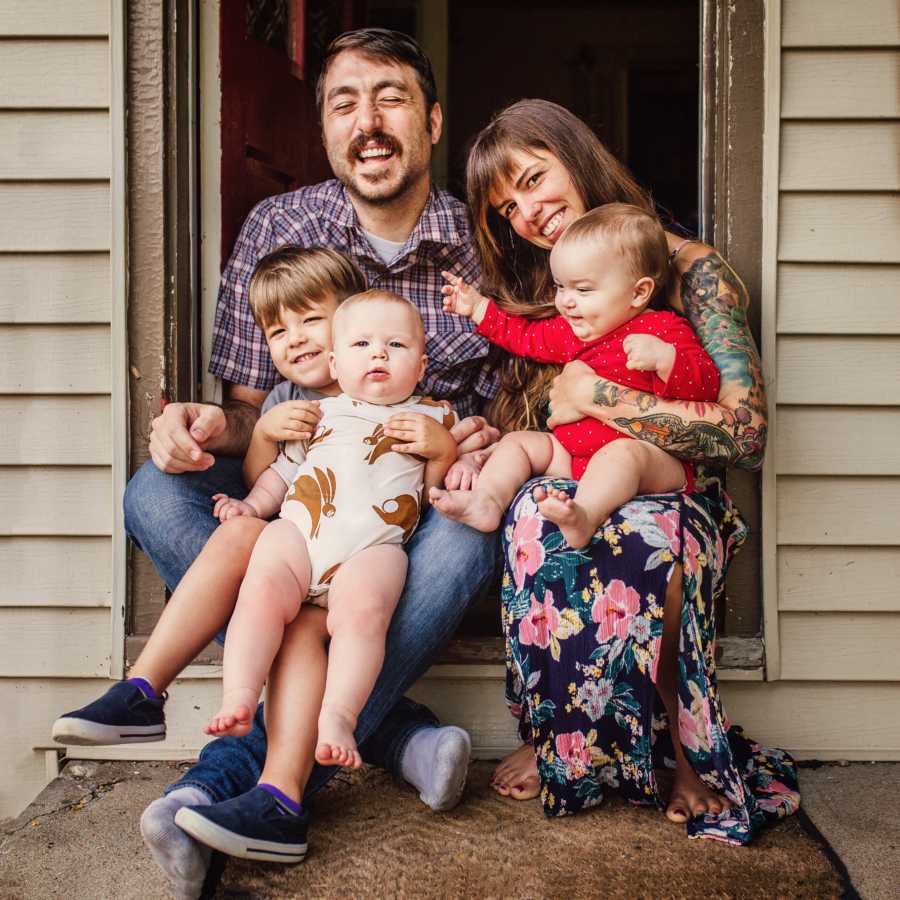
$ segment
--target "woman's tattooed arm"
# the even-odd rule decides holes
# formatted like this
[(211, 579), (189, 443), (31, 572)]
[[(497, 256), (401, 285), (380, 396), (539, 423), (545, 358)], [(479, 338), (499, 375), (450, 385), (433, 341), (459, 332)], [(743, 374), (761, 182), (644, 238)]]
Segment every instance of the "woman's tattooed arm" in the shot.
[(646, 440), (682, 458), (757, 469), (761, 466), (767, 437), (766, 402), (759, 355), (747, 321), (748, 294), (741, 280), (716, 251), (703, 245), (692, 245), (685, 270), (680, 273), (680, 304), (702, 343), (720, 371), (721, 387), (717, 403), (700, 403), (661, 399), (652, 394), (624, 387), (593, 375), (593, 408), (584, 411), (637, 438)]

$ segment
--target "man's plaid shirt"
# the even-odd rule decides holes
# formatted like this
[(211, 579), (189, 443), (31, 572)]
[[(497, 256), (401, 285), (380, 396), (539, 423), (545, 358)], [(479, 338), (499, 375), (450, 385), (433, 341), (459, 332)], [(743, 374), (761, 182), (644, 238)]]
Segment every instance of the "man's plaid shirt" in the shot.
[[(465, 376), (453, 368), (464, 362), (487, 357), (488, 341), (474, 333), (474, 325), (466, 318), (442, 312), (442, 270), (450, 271), (477, 285), (479, 269), (465, 206), (446, 192), (433, 189), (414, 230), (391, 265), (385, 265), (365, 236), (343, 185), (335, 179), (261, 201), (246, 219), (222, 277), (213, 330), (213, 344), (209, 372), (225, 380), (256, 389), (269, 390), (281, 379), (271, 361), (265, 338), (253, 320), (248, 301), (248, 283), (259, 259), (281, 245), (324, 246), (343, 251), (359, 265), (370, 287), (384, 288), (411, 300), (421, 312), (426, 332), (427, 371), (419, 391), (439, 398), (446, 398), (464, 386)], [(453, 401), (460, 417), (476, 413), (496, 389), (496, 383), (483, 364), (475, 373), (470, 392)]]

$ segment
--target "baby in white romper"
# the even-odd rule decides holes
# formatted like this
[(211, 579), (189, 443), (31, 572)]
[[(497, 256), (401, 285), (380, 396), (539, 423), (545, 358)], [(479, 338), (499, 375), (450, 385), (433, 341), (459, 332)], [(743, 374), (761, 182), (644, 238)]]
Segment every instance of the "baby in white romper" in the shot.
[[(323, 764), (359, 767), (361, 760), (353, 735), (357, 717), (368, 697), (383, 664), (386, 632), (406, 579), (407, 558), (402, 546), (416, 527), (422, 500), (431, 486), (438, 486), (457, 455), (457, 446), (448, 429), (457, 421), (449, 405), (411, 396), (425, 369), (425, 334), (420, 314), (409, 301), (383, 290), (370, 290), (347, 299), (335, 311), (331, 325), (333, 346), (328, 363), (342, 393), (319, 400), (321, 418), (311, 439), (286, 443), (275, 462), (264, 470), (243, 502), (217, 494), (215, 514), (223, 521), (235, 515), (270, 516), (280, 508), (280, 518), (266, 525), (255, 546), (228, 629), (225, 646), (222, 708), (205, 729), (210, 735), (244, 732), (285, 632), (305, 600), (327, 608), (330, 642), (325, 692), (319, 717), (316, 759)], [(281, 354), (267, 331), (273, 361), (286, 378), (304, 361), (299, 349)]]

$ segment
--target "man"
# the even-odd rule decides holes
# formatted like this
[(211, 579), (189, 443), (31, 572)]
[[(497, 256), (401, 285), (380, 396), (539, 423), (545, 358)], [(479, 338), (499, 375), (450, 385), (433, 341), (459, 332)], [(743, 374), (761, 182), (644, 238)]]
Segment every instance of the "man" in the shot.
[[(487, 348), (466, 320), (441, 313), (440, 272), (445, 268), (477, 283), (478, 268), (464, 206), (444, 192), (432, 189), (429, 170), (432, 149), (441, 136), (442, 116), (430, 64), (415, 41), (392, 31), (368, 29), (343, 35), (330, 45), (316, 90), (325, 147), (336, 179), (263, 201), (248, 216), (221, 281), (210, 371), (225, 381), (225, 404), (169, 404), (153, 424), (149, 461), (130, 481), (125, 497), (126, 529), (148, 554), (171, 589), (176, 585), (215, 527), (210, 498), (215, 493), (244, 496), (240, 461), (267, 392), (276, 379), (263, 337), (255, 327), (245, 296), (250, 276), (259, 257), (284, 243), (331, 246), (352, 255), (372, 285), (396, 292), (417, 304), (425, 321), (429, 362), (422, 389), (436, 397), (453, 399), (463, 420), (454, 431), (462, 453), (471, 453), (496, 440), (497, 432), (473, 414), (494, 389), (485, 367), (476, 368), (469, 383), (458, 373), (458, 364), (485, 356)], [(430, 711), (402, 699), (402, 692), (424, 672), (456, 628), (470, 598), (492, 574), (495, 554), (493, 536), (483, 536), (427, 511), (409, 545), (409, 578), (389, 631), (384, 669), (358, 724), (357, 735), (365, 761), (380, 763), (419, 787), (423, 801), (440, 810), (456, 804), (462, 789), (469, 752), (468, 737), (458, 729), (439, 729)], [(210, 856), (172, 823), (178, 807), (225, 800), (249, 790), (256, 782), (265, 754), (265, 734), (259, 710), (252, 733), (243, 738), (224, 738), (207, 745), (198, 764), (145, 811), (141, 827), (152, 852), (181, 896), (197, 896)], [(331, 772), (313, 772), (307, 791), (321, 787)]]

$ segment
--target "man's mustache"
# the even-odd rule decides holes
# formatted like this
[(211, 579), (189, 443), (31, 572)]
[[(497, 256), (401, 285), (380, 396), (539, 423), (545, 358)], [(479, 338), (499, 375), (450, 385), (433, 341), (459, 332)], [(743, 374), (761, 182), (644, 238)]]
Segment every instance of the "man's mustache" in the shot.
[(372, 143), (389, 150), (393, 153), (398, 153), (401, 148), (399, 143), (389, 135), (379, 130), (368, 133), (362, 133), (358, 135), (352, 140), (348, 150), (348, 154), (351, 159), (356, 159), (359, 155), (367, 146), (367, 144)]

